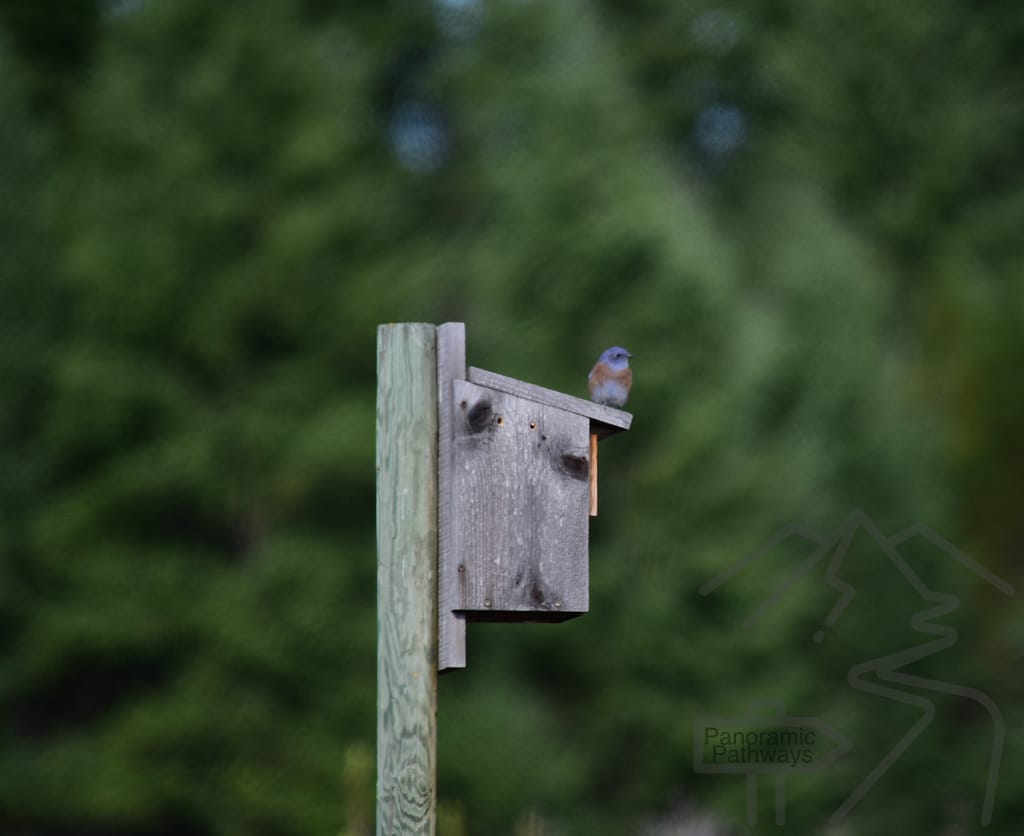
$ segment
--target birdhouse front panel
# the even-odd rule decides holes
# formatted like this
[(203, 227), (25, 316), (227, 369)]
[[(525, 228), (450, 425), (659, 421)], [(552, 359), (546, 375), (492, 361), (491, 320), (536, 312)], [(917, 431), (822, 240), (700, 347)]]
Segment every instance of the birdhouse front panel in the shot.
[(573, 412), (463, 380), (455, 380), (452, 416), (453, 554), (457, 556), (457, 594), (454, 608), (473, 620), (561, 621), (588, 611), (589, 418)]

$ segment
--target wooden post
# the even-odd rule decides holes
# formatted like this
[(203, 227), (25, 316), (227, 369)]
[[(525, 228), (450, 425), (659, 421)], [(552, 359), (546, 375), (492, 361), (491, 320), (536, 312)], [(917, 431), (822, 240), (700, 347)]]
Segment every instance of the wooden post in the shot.
[(437, 395), (436, 326), (408, 323), (378, 327), (377, 471), (378, 636), (377, 767), (377, 836), (436, 833), (436, 731), (437, 547)]

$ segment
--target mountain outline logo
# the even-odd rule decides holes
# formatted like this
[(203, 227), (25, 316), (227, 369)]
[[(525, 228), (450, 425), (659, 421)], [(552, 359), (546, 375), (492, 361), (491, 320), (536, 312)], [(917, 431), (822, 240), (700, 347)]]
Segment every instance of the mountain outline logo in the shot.
[[(839, 594), (825, 619), (825, 628), (834, 627), (857, 593), (855, 587), (838, 575), (858, 530), (866, 533), (926, 605), (910, 617), (910, 628), (929, 638), (924, 643), (854, 665), (848, 670), (847, 683), (856, 690), (913, 707), (920, 712), (920, 716), (830, 816), (829, 825), (840, 823), (934, 720), (936, 713), (934, 700), (900, 688), (951, 695), (973, 701), (983, 708), (993, 724), (980, 824), (987, 827), (991, 822), (1006, 734), (1005, 719), (994, 700), (979, 689), (906, 673), (900, 669), (948, 649), (959, 640), (955, 628), (935, 621), (961, 608), (959, 596), (930, 588), (899, 551), (899, 546), (920, 536), (989, 585), (1010, 598), (1016, 594), (1014, 587), (925, 525), (917, 524), (887, 537), (862, 509), (851, 513), (833, 533), (825, 537), (800, 524), (787, 524), (755, 549), (700, 586), (699, 595), (708, 596), (789, 539), (796, 537), (811, 543), (816, 548), (772, 590), (742, 623), (744, 630), (751, 630), (776, 606), (795, 585), (830, 556), (824, 572), (824, 582)], [(825, 629), (819, 629), (811, 636), (817, 644), (825, 640)], [(751, 801), (748, 792), (748, 820), (751, 815)]]

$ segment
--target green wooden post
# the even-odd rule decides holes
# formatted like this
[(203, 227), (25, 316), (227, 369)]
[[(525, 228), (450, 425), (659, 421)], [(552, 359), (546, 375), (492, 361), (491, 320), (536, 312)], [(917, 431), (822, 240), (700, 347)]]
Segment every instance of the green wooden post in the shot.
[(437, 565), (438, 534), (437, 511), (438, 461), (436, 327), (430, 324), (406, 323), (378, 327), (377, 476), (378, 612), (377, 836), (436, 833)]

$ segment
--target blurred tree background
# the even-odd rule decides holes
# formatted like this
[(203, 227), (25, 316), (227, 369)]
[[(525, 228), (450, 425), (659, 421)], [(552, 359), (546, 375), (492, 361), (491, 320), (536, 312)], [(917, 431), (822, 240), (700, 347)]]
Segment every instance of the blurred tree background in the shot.
[[(1024, 352), (1024, 20), (1015, 4), (738, 2), (449, 0), (391, 2), (94, 0), (68, 4), (2, 0), (0, 15), (0, 828), (4, 834), (364, 834), (373, 831), (375, 701), (374, 422), (375, 327), (380, 321), (466, 321), (470, 363), (576, 394), (600, 349), (622, 343), (635, 354), (634, 429), (605, 448), (601, 516), (592, 522), (591, 614), (563, 625), (473, 625), (469, 669), (440, 680), (439, 700), (440, 834), (715, 834), (746, 828), (746, 781), (693, 773), (694, 720), (743, 714), (756, 701), (827, 719), (854, 744), (833, 770), (788, 781), (787, 831), (966, 835), (980, 828), (994, 722), (977, 700), (933, 693), (934, 720), (837, 826), (826, 822), (925, 711), (850, 687), (850, 667), (928, 640), (909, 620), (926, 606), (859, 533), (849, 550), (850, 614), (826, 625), (837, 589), (804, 582), (748, 630), (744, 622), (813, 548), (793, 541), (706, 596), (699, 588), (791, 522), (828, 535), (861, 507), (887, 535), (924, 522), (1018, 589), (1021, 583), (1024, 393), (1016, 382)], [(984, 691), (1001, 709), (1007, 732), (989, 833), (1013, 834), (1024, 817), (1024, 617), (1014, 598), (916, 541), (903, 552), (931, 588), (958, 596), (960, 607), (942, 617), (959, 641), (905, 672)], [(776, 832), (766, 780), (754, 830)]]

